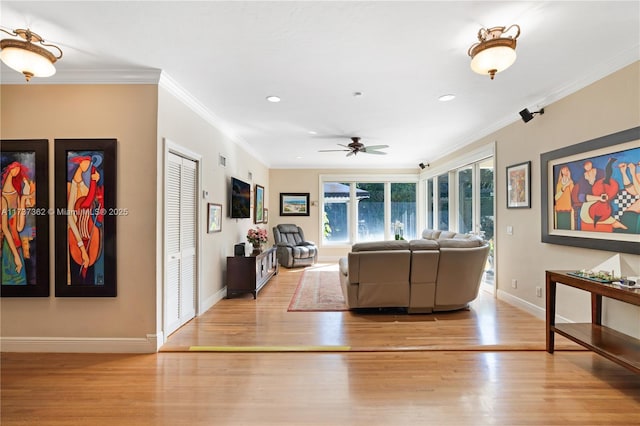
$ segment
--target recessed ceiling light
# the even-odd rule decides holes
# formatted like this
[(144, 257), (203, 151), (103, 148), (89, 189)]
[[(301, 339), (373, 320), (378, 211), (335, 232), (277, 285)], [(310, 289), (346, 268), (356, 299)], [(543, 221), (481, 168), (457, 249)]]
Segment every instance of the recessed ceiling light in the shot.
[(277, 96), (269, 96), (265, 98), (270, 102), (276, 103), (281, 101), (281, 98)]
[(311, 135), (315, 135), (319, 134), (315, 131), (311, 130), (307, 132), (309, 133), (307, 134)]
[(446, 94), (439, 97), (438, 100), (444, 102), (450, 101), (454, 99), (455, 99), (456, 96), (452, 94)]

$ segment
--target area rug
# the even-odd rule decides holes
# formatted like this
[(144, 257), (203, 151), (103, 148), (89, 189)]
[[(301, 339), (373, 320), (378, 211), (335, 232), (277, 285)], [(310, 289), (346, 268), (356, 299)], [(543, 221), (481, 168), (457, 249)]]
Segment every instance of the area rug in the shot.
[(348, 308), (345, 302), (340, 285), (338, 269), (332, 270), (327, 270), (323, 268), (316, 269), (306, 269), (303, 273), (289, 305), (287, 311), (292, 312), (337, 311), (346, 311)]

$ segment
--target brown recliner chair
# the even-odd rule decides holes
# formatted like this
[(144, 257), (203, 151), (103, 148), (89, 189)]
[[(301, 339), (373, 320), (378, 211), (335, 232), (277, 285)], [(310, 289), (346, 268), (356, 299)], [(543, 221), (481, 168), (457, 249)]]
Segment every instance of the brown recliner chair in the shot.
[(277, 257), (280, 265), (288, 268), (312, 265), (317, 262), (318, 251), (315, 243), (311, 241), (306, 241), (304, 235), (303, 230), (295, 224), (280, 224), (272, 228), (276, 247)]

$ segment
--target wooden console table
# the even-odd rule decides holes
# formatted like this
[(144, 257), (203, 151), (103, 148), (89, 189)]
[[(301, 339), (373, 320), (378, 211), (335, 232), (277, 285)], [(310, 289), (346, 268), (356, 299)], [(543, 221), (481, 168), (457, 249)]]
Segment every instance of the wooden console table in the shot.
[(276, 252), (276, 248), (272, 247), (255, 256), (241, 256), (227, 257), (227, 298), (234, 294), (245, 293), (252, 293), (255, 299), (259, 290), (266, 284), (272, 276), (278, 273), (278, 264)]
[[(607, 297), (635, 305), (640, 307), (640, 289), (625, 289), (613, 284), (601, 283), (568, 274), (567, 271), (546, 271), (546, 350), (550, 353), (554, 353), (554, 333), (557, 333), (635, 372), (640, 374), (640, 340), (628, 335), (602, 325), (602, 296)], [(557, 283), (580, 289), (591, 293), (591, 311), (592, 319), (591, 323), (569, 323), (555, 324), (556, 288)]]

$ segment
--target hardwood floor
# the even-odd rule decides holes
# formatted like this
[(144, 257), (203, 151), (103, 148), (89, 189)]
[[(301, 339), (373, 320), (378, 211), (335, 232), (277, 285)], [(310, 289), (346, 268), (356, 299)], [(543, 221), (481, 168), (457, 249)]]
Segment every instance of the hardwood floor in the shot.
[[(545, 327), (543, 321), (504, 302), (495, 300), (492, 295), (482, 291), (469, 310), (423, 315), (373, 311), (366, 313), (340, 312), (287, 312), (287, 308), (304, 269), (282, 269), (261, 291), (255, 301), (250, 294), (222, 300), (206, 313), (193, 320), (169, 337), (162, 351), (183, 351), (194, 345), (228, 347), (283, 346), (348, 346), (350, 351), (398, 350), (545, 350)], [(576, 344), (558, 336), (557, 348), (583, 350)], [(306, 268), (320, 270), (330, 268), (334, 265), (321, 264)]]
[(1, 353), (1, 425), (11, 425), (475, 425), (640, 425), (640, 376), (568, 342), (565, 348), (551, 355), (544, 351), (544, 322), (484, 295), (470, 310), (449, 316), (357, 315), (350, 313), (285, 312), (301, 271), (283, 271), (253, 301), (252, 297), (224, 300), (170, 337), (166, 350), (180, 350), (193, 345), (350, 345), (353, 350), (333, 353), (165, 352), (149, 355)]

